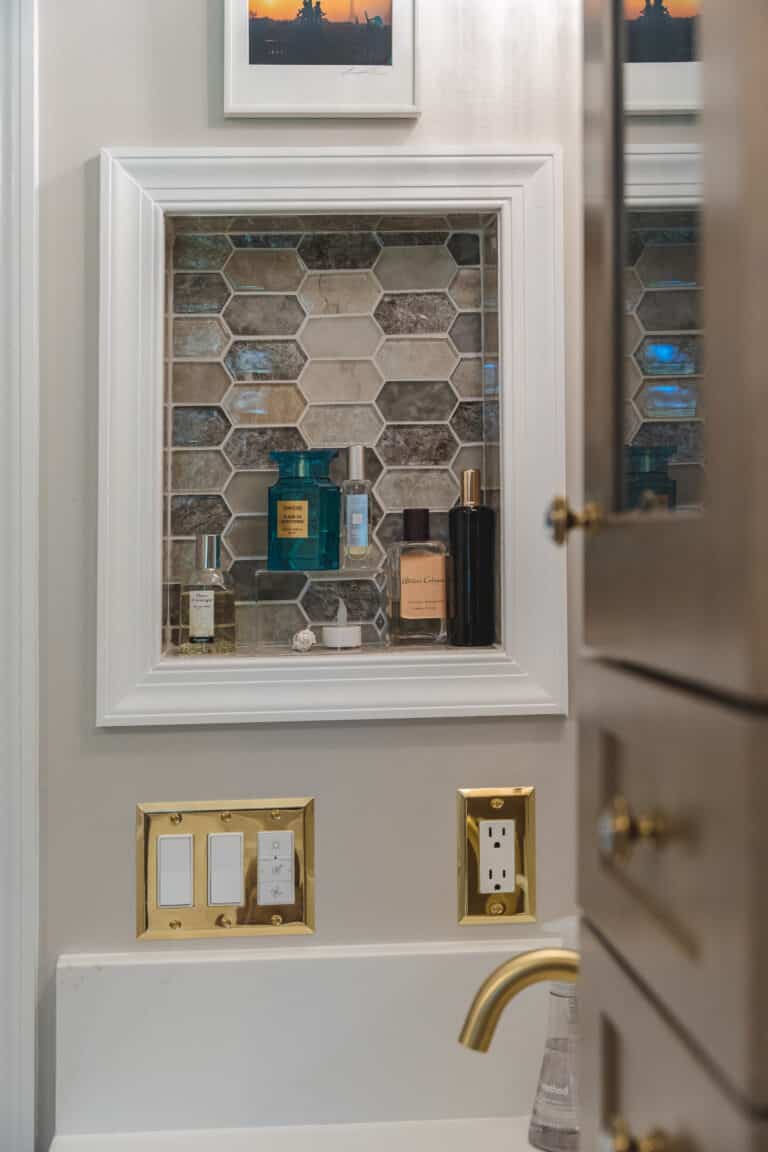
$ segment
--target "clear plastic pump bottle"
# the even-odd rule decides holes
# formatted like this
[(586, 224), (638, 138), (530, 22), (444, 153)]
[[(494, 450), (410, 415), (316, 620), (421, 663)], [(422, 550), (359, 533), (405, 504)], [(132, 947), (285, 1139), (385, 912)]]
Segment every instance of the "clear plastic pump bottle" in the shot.
[(530, 1145), (546, 1152), (577, 1152), (579, 1145), (579, 1133), (577, 1111), (576, 1047), (577, 1043), (577, 1001), (575, 985), (557, 983), (552, 985), (549, 998), (549, 1015), (547, 1040), (529, 1130)]

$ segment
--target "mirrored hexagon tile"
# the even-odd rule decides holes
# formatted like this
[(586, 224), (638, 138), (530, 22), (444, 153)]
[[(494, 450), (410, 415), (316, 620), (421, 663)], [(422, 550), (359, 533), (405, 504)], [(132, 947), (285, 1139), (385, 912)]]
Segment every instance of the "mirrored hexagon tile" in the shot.
[(482, 349), (482, 324), (480, 312), (471, 313), (467, 312), (459, 315), (450, 330), (450, 335), (457, 349), (464, 354), (479, 354)]
[(479, 309), (482, 302), (482, 295), (481, 274), (479, 268), (460, 268), (449, 287), (449, 293), (455, 304), (462, 309)]
[(698, 375), (701, 370), (701, 342), (699, 337), (695, 335), (686, 336), (680, 335), (660, 334), (645, 337), (635, 352), (635, 359), (643, 374), (649, 376)]
[(231, 286), (237, 291), (286, 292), (294, 291), (299, 287), (304, 274), (295, 251), (238, 249), (231, 257), (225, 266), (224, 273)]
[(385, 466), (430, 465), (446, 464), (451, 461), (458, 447), (458, 443), (447, 424), (387, 424), (375, 448)]
[(439, 422), (447, 420), (456, 406), (457, 398), (447, 381), (409, 381), (388, 381), (381, 390), (377, 402), (378, 407), (387, 421), (405, 422), (414, 421), (428, 421)]
[(172, 442), (175, 447), (215, 447), (221, 444), (230, 430), (230, 423), (221, 408), (212, 406), (176, 406), (173, 410), (173, 419)]
[(301, 423), (301, 430), (311, 447), (343, 447), (353, 444), (374, 444), (382, 428), (382, 422), (373, 405), (350, 405), (318, 405), (309, 407)]
[(180, 358), (203, 359), (218, 359), (227, 347), (229, 338), (219, 319), (209, 318), (177, 318), (173, 324), (173, 340), (174, 356)]
[(229, 299), (230, 291), (223, 277), (218, 273), (194, 273), (178, 272), (174, 275), (173, 292), (173, 308), (177, 315), (202, 313), (218, 314)]
[(448, 242), (448, 248), (457, 264), (463, 266), (480, 264), (480, 236), (476, 233), (465, 233), (455, 232)]
[(201, 451), (181, 449), (171, 452), (171, 489), (176, 492), (187, 491), (217, 492), (223, 487), (231, 473), (230, 465), (219, 450)]
[(349, 622), (373, 621), (381, 608), (381, 593), (373, 580), (339, 579), (324, 581), (311, 579), (300, 602), (311, 623), (331, 623), (337, 619), (340, 600), (346, 605)]
[(374, 308), (381, 292), (379, 285), (370, 272), (335, 272), (327, 271), (308, 274), (302, 284), (299, 294), (304, 309), (311, 315), (324, 315), (367, 314)]
[(239, 644), (284, 646), (289, 644), (294, 634), (307, 626), (307, 619), (297, 603), (261, 602), (253, 604), (238, 604), (236, 610), (236, 625)]
[(305, 399), (294, 384), (278, 384), (236, 385), (231, 389), (225, 401), (224, 406), (233, 424), (287, 425), (295, 424), (305, 409)]
[(231, 383), (230, 378), (220, 363), (209, 363), (180, 362), (173, 365), (172, 376), (172, 401), (178, 404), (216, 404), (223, 398)]
[(383, 380), (374, 363), (368, 360), (315, 360), (309, 362), (300, 380), (300, 387), (307, 400), (313, 403), (340, 403), (375, 400), (382, 386)]
[(457, 437), (461, 443), (481, 443), (483, 439), (483, 404), (479, 402), (462, 402), (458, 406), (451, 420), (451, 425)]
[(224, 445), (224, 453), (235, 468), (250, 469), (271, 469), (275, 467), (275, 463), (270, 454), (274, 451), (299, 451), (305, 449), (307, 445), (301, 433), (295, 428), (235, 428)]
[(423, 338), (419, 339), (399, 338), (387, 338), (379, 350), (375, 359), (386, 380), (409, 380), (418, 379), (447, 380), (452, 374), (458, 359), (449, 341), (444, 339)]
[(366, 269), (373, 266), (380, 252), (379, 242), (373, 233), (339, 232), (337, 233), (318, 233), (305, 236), (299, 248), (299, 253), (305, 265), (310, 271), (326, 269)]
[(190, 536), (202, 534), (222, 534), (230, 520), (230, 510), (222, 497), (217, 495), (174, 495), (171, 500), (171, 532), (176, 536)]
[(277, 482), (278, 474), (277, 470), (263, 470), (261, 471), (239, 471), (234, 473), (224, 493), (225, 498), (233, 513), (268, 514), (268, 490)]
[(271, 233), (255, 232), (246, 232), (244, 233), (231, 235), (230, 239), (235, 248), (244, 249), (296, 249), (302, 238), (302, 233), (285, 233), (275, 232)]
[(264, 557), (267, 553), (268, 531), (268, 519), (265, 515), (245, 516), (240, 515), (233, 518), (226, 532), (225, 541), (228, 548), (234, 559), (250, 557)]
[(232, 253), (232, 247), (226, 235), (179, 234), (174, 238), (173, 259), (174, 268), (179, 271), (219, 271)]
[(458, 487), (454, 476), (448, 469), (412, 468), (387, 468), (376, 485), (376, 495), (385, 510), (401, 510), (411, 507), (426, 507), (436, 510), (449, 510), (453, 505), (458, 495)]
[(297, 379), (306, 363), (307, 357), (295, 340), (261, 340), (239, 341), (233, 343), (225, 359), (226, 366), (235, 380), (243, 382), (268, 381), (292, 381)]
[(300, 335), (301, 343), (311, 358), (365, 357), (372, 355), (381, 341), (382, 334), (378, 326), (371, 317), (318, 317), (309, 319)]
[(384, 289), (390, 291), (413, 291), (423, 289), (446, 289), (456, 272), (456, 263), (447, 248), (443, 246), (429, 247), (399, 247), (385, 248), (375, 266), (374, 271), (376, 277)]
[(387, 335), (403, 335), (443, 333), (448, 331), (456, 315), (456, 309), (446, 294), (437, 292), (403, 292), (392, 294), (386, 294), (379, 303), (374, 314), (379, 325)]
[(306, 316), (296, 296), (281, 294), (265, 294), (261, 295), (235, 295), (224, 311), (223, 318), (234, 336), (273, 336), (294, 335), (298, 330)]
[(454, 388), (460, 397), (466, 398), (481, 397), (483, 393), (483, 362), (481, 357), (475, 358), (463, 358), (459, 363), (451, 379)]

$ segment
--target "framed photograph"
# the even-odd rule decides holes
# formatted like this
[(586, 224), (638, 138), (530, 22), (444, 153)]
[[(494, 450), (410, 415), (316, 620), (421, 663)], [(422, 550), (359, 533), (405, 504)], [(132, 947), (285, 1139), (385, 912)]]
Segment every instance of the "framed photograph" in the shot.
[(267, 117), (417, 117), (415, 70), (415, 0), (225, 0), (225, 113), (230, 116)]
[(625, 112), (631, 115), (667, 115), (696, 113), (700, 107), (700, 65), (698, 61), (699, 24), (702, 0), (624, 0), (625, 30)]

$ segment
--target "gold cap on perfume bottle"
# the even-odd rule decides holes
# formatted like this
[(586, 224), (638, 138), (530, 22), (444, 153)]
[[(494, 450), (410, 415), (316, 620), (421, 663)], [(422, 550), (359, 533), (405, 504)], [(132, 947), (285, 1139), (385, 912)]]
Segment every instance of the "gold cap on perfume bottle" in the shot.
[(462, 490), (461, 502), (463, 506), (472, 507), (477, 507), (480, 503), (480, 471), (476, 469), (469, 469), (462, 472), (462, 482), (461, 486)]

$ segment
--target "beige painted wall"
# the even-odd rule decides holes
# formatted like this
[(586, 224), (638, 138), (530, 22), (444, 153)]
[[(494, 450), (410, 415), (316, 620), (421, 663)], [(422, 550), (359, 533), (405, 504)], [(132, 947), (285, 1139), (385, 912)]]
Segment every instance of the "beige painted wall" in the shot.
[[(242, 727), (195, 730), (96, 731), (94, 727), (98, 229), (97, 151), (101, 145), (386, 145), (428, 148), (457, 144), (520, 147), (555, 141), (564, 150), (570, 489), (579, 498), (581, 307), (580, 105), (580, 6), (577, 0), (418, 0), (422, 116), (418, 122), (229, 122), (221, 113), (223, 4), (214, 0), (40, 0), (43, 460), (43, 627), (41, 1148), (52, 1127), (54, 1047), (53, 980), (56, 957), (64, 951), (135, 950), (133, 811), (136, 801), (312, 794), (318, 798), (318, 943), (466, 938), (455, 918), (454, 800), (457, 786), (531, 783), (538, 788), (540, 894), (544, 916), (570, 910), (574, 902), (574, 734), (572, 721), (524, 719)], [(579, 591), (571, 581), (572, 622), (578, 618)]]

